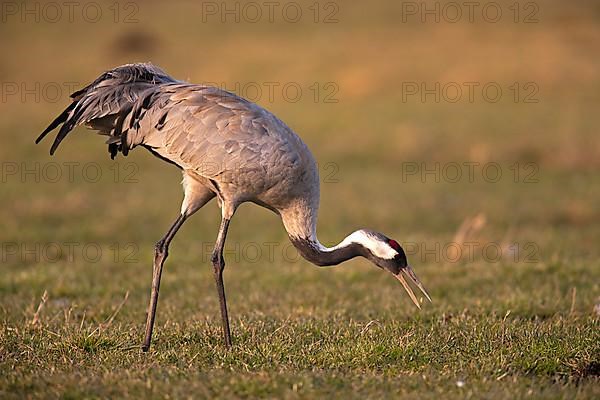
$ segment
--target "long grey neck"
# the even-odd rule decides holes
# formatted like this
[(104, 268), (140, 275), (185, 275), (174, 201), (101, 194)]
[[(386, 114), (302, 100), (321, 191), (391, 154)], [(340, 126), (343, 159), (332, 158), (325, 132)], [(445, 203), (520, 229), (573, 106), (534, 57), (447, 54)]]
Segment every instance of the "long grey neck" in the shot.
[(357, 231), (348, 236), (338, 245), (330, 248), (322, 245), (317, 238), (316, 231), (318, 203), (318, 192), (297, 201), (285, 209), (279, 210), (280, 215), (289, 237), (291, 241), (305, 259), (319, 266), (326, 266), (335, 265), (358, 256), (371, 257), (371, 253), (364, 246), (364, 237)]
[(320, 266), (328, 266), (337, 265), (343, 262), (358, 256), (368, 257), (368, 253), (361, 244), (348, 241), (344, 241), (335, 247), (329, 248), (322, 245), (315, 237), (310, 238), (300, 238), (290, 237), (291, 241), (305, 259), (314, 264)]

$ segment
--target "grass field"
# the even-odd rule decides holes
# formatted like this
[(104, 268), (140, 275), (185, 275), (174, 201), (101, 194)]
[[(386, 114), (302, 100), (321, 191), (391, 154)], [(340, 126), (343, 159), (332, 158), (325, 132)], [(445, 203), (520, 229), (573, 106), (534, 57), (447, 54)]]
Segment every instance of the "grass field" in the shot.
[[(0, 398), (256, 398), (441, 398), (600, 398), (600, 113), (600, 9), (591, 2), (521, 2), (517, 18), (509, 2), (499, 2), (504, 16), (494, 24), (475, 14), (475, 21), (448, 22), (448, 13), (438, 21), (407, 13), (406, 2), (320, 2), (316, 16), (312, 2), (296, 2), (304, 14), (295, 24), (276, 13), (271, 24), (264, 13), (258, 23), (212, 15), (208, 3), (176, 2), (119, 3), (94, 3), (103, 13), (97, 22), (86, 21), (78, 10), (70, 22), (65, 11), (55, 23), (39, 1), (37, 14), (18, 15), (22, 3), (4, 3), (0, 31), (1, 133), (0, 234), (2, 270), (0, 274)], [(253, 205), (242, 205), (232, 222), (227, 246), (225, 278), (234, 344), (229, 352), (222, 346), (218, 302), (209, 260), (220, 217), (216, 203), (210, 203), (185, 224), (172, 244), (164, 272), (153, 346), (147, 355), (140, 351), (150, 286), (153, 247), (177, 215), (182, 197), (179, 171), (139, 149), (112, 162), (101, 139), (79, 127), (51, 159), (48, 141), (35, 147), (32, 140), (68, 104), (68, 87), (86, 84), (108, 68), (133, 61), (151, 61), (179, 78), (195, 82), (213, 82), (252, 98), (287, 122), (313, 150), (321, 169), (320, 240), (333, 245), (354, 229), (370, 226), (402, 242), (410, 261), (434, 300), (417, 311), (394, 278), (360, 259), (335, 268), (316, 268), (297, 257), (277, 216)], [(503, 95), (493, 101), (477, 88), (500, 87)], [(455, 87), (463, 89), (463, 96), (454, 103)], [(300, 97), (282, 90), (301, 87)], [(422, 84), (434, 92), (422, 98)], [(470, 102), (465, 88), (476, 87)]]

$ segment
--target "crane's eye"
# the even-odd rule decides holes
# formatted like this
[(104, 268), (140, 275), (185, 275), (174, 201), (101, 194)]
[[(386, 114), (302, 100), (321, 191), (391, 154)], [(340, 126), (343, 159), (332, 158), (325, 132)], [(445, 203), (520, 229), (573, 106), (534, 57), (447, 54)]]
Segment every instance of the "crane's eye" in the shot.
[(389, 245), (394, 249), (399, 252), (401, 248), (398, 242), (392, 239), (389, 239), (388, 242)]

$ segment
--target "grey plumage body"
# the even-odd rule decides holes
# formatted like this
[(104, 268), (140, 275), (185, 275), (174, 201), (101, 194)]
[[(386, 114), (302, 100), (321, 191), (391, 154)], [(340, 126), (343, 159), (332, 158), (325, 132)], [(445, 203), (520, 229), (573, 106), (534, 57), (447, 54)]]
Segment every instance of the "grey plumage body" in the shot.
[[(109, 136), (107, 142), (113, 158), (118, 150), (125, 155), (136, 146), (143, 146), (162, 158), (179, 166), (183, 170), (186, 196), (182, 209), (190, 214), (200, 207), (207, 197), (217, 197), (220, 205), (231, 214), (240, 203), (251, 201), (280, 213), (291, 236), (308, 237), (315, 232), (305, 229), (315, 223), (318, 207), (319, 183), (316, 163), (308, 148), (290, 128), (271, 113), (255, 104), (219, 88), (180, 82), (170, 77), (157, 67), (147, 64), (132, 64), (107, 72), (91, 84), (73, 95), (76, 105), (52, 148), (53, 153), (68, 131), (79, 124), (86, 124), (100, 133)], [(296, 224), (296, 218), (307, 220)]]
[(37, 143), (49, 132), (63, 124), (50, 151), (52, 155), (60, 143), (75, 126), (85, 124), (106, 136), (110, 154), (114, 158), (119, 152), (125, 155), (136, 146), (143, 146), (161, 159), (177, 165), (183, 172), (184, 199), (180, 215), (156, 248), (153, 275), (153, 286), (144, 349), (149, 348), (162, 268), (167, 255), (169, 243), (185, 220), (209, 201), (216, 197), (222, 212), (222, 222), (213, 256), (213, 263), (222, 312), (225, 341), (227, 345), (231, 343), (222, 277), (224, 265), (222, 253), (229, 222), (238, 206), (244, 202), (254, 202), (279, 214), (290, 238), (305, 258), (318, 265), (333, 265), (356, 256), (363, 256), (382, 268), (390, 270), (403, 284), (417, 305), (416, 298), (402, 277), (401, 270), (428, 296), (406, 263), (406, 256), (398, 244), (385, 236), (368, 230), (357, 230), (336, 247), (328, 248), (321, 245), (316, 236), (316, 224), (319, 201), (319, 180), (316, 162), (306, 145), (288, 126), (267, 110), (234, 94), (214, 87), (192, 84), (176, 80), (157, 67), (147, 64), (129, 64), (106, 72), (88, 86), (72, 95), (74, 101), (38, 138)]
[[(319, 195), (318, 174), (315, 160), (306, 146), (293, 131), (271, 113), (235, 95), (216, 88), (193, 85), (164, 85), (155, 93), (159, 104), (164, 100), (165, 107), (153, 109), (141, 121), (139, 131), (147, 134), (128, 137), (127, 146), (143, 145), (152, 148), (158, 155), (175, 163), (184, 171), (186, 189), (200, 190), (199, 185), (216, 195), (221, 207), (233, 211), (239, 204), (248, 201), (265, 206), (281, 214), (289, 227), (292, 235), (308, 237), (311, 233), (293, 225), (287, 214), (303, 211), (303, 218), (310, 218), (317, 212)], [(189, 196), (183, 206), (192, 209), (196, 207), (193, 196)], [(161, 121), (161, 129), (151, 129)], [(307, 200), (308, 204), (303, 208), (301, 203)]]

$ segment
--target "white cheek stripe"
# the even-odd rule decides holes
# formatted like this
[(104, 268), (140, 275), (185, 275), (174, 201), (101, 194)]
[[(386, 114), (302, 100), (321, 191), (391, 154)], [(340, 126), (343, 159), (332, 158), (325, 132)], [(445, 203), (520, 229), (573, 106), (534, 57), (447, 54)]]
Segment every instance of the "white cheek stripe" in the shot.
[(381, 241), (361, 230), (352, 233), (336, 246), (329, 248), (322, 246), (319, 242), (319, 250), (327, 252), (333, 251), (339, 248), (345, 247), (353, 243), (360, 244), (371, 251), (371, 253), (377, 257), (384, 259), (392, 259), (399, 253), (386, 243)]

